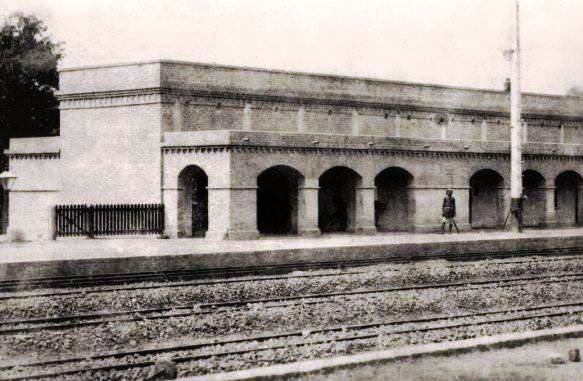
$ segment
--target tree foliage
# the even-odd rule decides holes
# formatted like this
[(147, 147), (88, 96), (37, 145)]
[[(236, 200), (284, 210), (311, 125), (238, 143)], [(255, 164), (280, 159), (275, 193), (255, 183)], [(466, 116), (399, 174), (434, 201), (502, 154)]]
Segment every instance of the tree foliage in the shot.
[(58, 78), (57, 65), (63, 54), (62, 44), (52, 41), (42, 20), (34, 16), (17, 13), (2, 20), (0, 26), (0, 151), (7, 147), (9, 137), (25, 137), (57, 135), (59, 130), (59, 118), (55, 93), (58, 86)]
[(573, 86), (567, 91), (566, 95), (571, 96), (583, 97), (583, 88), (580, 86)]

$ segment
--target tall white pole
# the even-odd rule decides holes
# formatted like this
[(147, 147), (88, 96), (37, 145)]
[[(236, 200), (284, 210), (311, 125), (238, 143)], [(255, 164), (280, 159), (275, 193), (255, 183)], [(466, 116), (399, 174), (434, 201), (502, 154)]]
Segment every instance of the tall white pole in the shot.
[(511, 78), (511, 177), (510, 181), (511, 189), (511, 229), (515, 232), (521, 232), (522, 208), (522, 167), (521, 163), (522, 157), (521, 152), (522, 136), (521, 125), (521, 100), (520, 77), (520, 29), (519, 6), (519, 0), (515, 0), (514, 30)]

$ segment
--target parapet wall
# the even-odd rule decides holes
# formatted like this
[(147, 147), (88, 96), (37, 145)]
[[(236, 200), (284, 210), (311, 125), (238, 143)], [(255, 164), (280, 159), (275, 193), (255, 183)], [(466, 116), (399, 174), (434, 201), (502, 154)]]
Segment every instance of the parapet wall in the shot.
[[(161, 102), (162, 131), (245, 130), (318, 134), (374, 135), (416, 139), (423, 138), (450, 140), (509, 141), (509, 95), (505, 92), (336, 76), (170, 61), (151, 62), (71, 69), (63, 69), (60, 74), (61, 88), (61, 109), (112, 107), (149, 102)], [(525, 141), (554, 143), (583, 144), (583, 103), (580, 98), (574, 97), (525, 94), (523, 98), (523, 114), (526, 126)]]

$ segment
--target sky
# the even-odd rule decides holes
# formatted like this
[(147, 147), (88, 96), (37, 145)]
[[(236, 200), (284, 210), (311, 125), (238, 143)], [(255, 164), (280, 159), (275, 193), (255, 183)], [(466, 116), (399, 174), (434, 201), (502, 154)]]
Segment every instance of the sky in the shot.
[[(17, 11), (35, 15), (44, 20), (54, 39), (65, 43), (65, 57), (61, 63), (62, 67), (82, 66), (161, 59), (168, 59), (341, 75), (478, 88), (502, 89), (510, 68), (502, 53), (511, 46), (513, 0), (67, 0), (0, 0), (0, 15), (5, 16)], [(571, 87), (583, 84), (583, 0), (521, 0), (522, 89), (529, 92), (563, 94)]]

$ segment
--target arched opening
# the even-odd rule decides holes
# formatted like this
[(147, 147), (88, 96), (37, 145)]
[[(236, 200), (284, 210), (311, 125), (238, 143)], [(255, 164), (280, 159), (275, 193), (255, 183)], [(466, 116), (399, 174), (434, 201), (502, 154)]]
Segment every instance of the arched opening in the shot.
[(5, 189), (0, 185), (0, 234), (5, 234), (7, 229), (8, 223), (8, 192), (3, 190)]
[(205, 172), (197, 166), (192, 165), (185, 168), (179, 175), (179, 185), (180, 193), (178, 199), (178, 233), (179, 237), (204, 237), (208, 229), (208, 178)]
[(470, 180), (470, 223), (472, 228), (492, 228), (501, 227), (504, 222), (504, 206), (502, 196), (503, 194), (502, 189), (504, 182), (503, 177), (495, 171), (488, 169), (484, 169), (475, 173)]
[(545, 198), (545, 178), (539, 173), (532, 170), (526, 170), (523, 174), (523, 193), (526, 197), (523, 202), (523, 225), (526, 227), (535, 227), (544, 225), (545, 221), (545, 209), (546, 205)]
[(384, 169), (375, 179), (376, 194), (375, 203), (375, 225), (379, 231), (406, 231), (411, 230), (414, 210), (414, 204), (410, 197), (409, 188), (413, 180), (413, 176), (407, 171), (401, 168), (395, 167)]
[(356, 187), (361, 179), (359, 175), (351, 169), (344, 167), (334, 167), (325, 172), (319, 179), (319, 184), (320, 188), (318, 200), (318, 207), (319, 227), (322, 232), (344, 232), (353, 230), (355, 225), (356, 213)]
[(578, 190), (581, 183), (581, 176), (577, 173), (573, 171), (566, 171), (557, 176), (555, 183), (555, 201), (557, 224), (565, 226), (573, 226), (579, 223), (579, 201)]
[(291, 167), (283, 166), (277, 166), (268, 169), (261, 173), (257, 179), (258, 186), (257, 201), (257, 225), (258, 229), (261, 234), (297, 234), (298, 230), (298, 187), (303, 177), (300, 173)]

